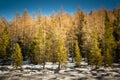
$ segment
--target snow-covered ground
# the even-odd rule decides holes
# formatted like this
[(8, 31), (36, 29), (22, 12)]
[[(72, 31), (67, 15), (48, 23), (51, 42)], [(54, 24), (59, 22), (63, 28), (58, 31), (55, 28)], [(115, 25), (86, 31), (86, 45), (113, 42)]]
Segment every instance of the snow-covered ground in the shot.
[(111, 68), (109, 67), (106, 68), (102, 67), (98, 69), (93, 69), (89, 66), (83, 61), (82, 62), (82, 66), (79, 68), (78, 68), (73, 67), (76, 65), (73, 63), (69, 63), (68, 62), (67, 67), (68, 68), (64, 69), (58, 71), (57, 69), (58, 65), (50, 63), (51, 62), (47, 62), (45, 68), (46, 66), (46, 69), (42, 69), (42, 65), (24, 65), (23, 64), (22, 69), (15, 70), (14, 71), (12, 66), (0, 66), (0, 80), (120, 80), (120, 64), (115, 64), (115, 66)]

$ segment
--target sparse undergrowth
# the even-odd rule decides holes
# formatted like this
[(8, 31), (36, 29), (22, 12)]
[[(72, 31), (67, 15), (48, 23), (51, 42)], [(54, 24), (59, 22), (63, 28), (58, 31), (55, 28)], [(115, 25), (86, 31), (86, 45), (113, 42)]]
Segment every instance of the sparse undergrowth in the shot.
[(120, 78), (120, 67), (119, 69), (120, 64), (114, 64), (114, 66), (112, 67), (101, 67), (98, 69), (91, 69), (93, 68), (86, 63), (87, 62), (82, 61), (81, 65), (82, 66), (78, 68), (73, 66), (75, 66), (75, 63), (69, 63), (68, 61), (67, 68), (63, 69), (62, 69), (58, 71), (58, 65), (56, 64), (52, 64), (51, 62), (47, 62), (44, 70), (42, 67), (42, 65), (33, 65), (31, 64), (27, 65), (23, 65), (22, 68), (15, 69), (14, 70), (12, 66), (0, 66), (0, 80), (119, 80)]

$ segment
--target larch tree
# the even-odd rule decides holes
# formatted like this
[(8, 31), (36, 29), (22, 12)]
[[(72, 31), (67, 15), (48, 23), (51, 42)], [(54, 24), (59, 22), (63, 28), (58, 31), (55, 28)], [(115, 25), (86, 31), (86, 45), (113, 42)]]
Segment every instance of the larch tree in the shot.
[(58, 64), (58, 69), (61, 69), (61, 66), (64, 65), (65, 66), (67, 64), (68, 56), (67, 50), (65, 42), (66, 38), (65, 29), (63, 22), (64, 24), (64, 19), (63, 18), (65, 14), (64, 10), (62, 9), (64, 8), (61, 8), (59, 13), (58, 13), (56, 17), (58, 22), (57, 26), (55, 30), (55, 37), (56, 45), (55, 43), (56, 47), (57, 60)]
[(104, 22), (105, 27), (105, 31), (103, 41), (104, 39), (103, 46), (103, 53), (104, 57), (103, 61), (104, 59), (104, 64), (107, 66), (111, 66), (113, 64), (113, 60), (114, 56), (113, 58), (114, 52), (114, 50), (116, 45), (113, 34), (113, 28), (111, 23), (109, 19), (107, 11), (105, 11), (105, 24)]
[(24, 57), (24, 61), (25, 60), (28, 58), (29, 50), (30, 42), (31, 38), (30, 40), (31, 35), (30, 31), (31, 33), (32, 20), (28, 13), (26, 9), (25, 9), (21, 18), (21, 27), (22, 31), (21, 29), (22, 36), (20, 38), (19, 43), (21, 47), (22, 53)]
[(76, 41), (75, 46), (75, 63), (77, 67), (80, 67), (81, 65), (82, 57), (81, 56), (80, 49), (78, 45), (78, 41)]
[(10, 38), (7, 24), (5, 20), (2, 20), (4, 26), (2, 26), (3, 28), (3, 30), (0, 37), (0, 58), (5, 59), (9, 58), (8, 57), (8, 49), (10, 49)]
[(81, 45), (82, 48), (83, 58), (87, 60), (89, 64), (89, 57), (91, 45), (91, 41), (92, 37), (91, 38), (92, 30), (93, 26), (92, 28), (91, 25), (94, 26), (92, 25), (93, 21), (91, 20), (91, 16), (87, 14), (84, 16), (84, 21), (85, 21), (83, 25), (84, 27), (83, 26), (81, 30), (82, 36), (81, 38), (82, 42), (82, 47)]
[(64, 40), (60, 40), (59, 42), (58, 40), (58, 45), (57, 56), (58, 62), (59, 66), (58, 64), (58, 69), (61, 69), (61, 65), (66, 65), (67, 63), (68, 57), (67, 48), (65, 46)]
[(52, 58), (52, 45), (53, 47), (52, 42), (52, 36), (50, 32), (48, 35), (47, 33), (45, 40), (46, 40), (45, 45), (45, 51), (46, 55), (45, 53), (46, 57), (46, 61), (51, 61), (52, 60), (51, 56)]
[(101, 49), (99, 48), (98, 35), (95, 29), (93, 32), (93, 34), (92, 39), (93, 37), (92, 41), (92, 45), (90, 51), (90, 53), (89, 58), (90, 56), (89, 64), (93, 66), (95, 66), (95, 68), (97, 68), (102, 65), (102, 62), (103, 58), (101, 54)]
[(57, 29), (56, 30), (57, 26), (57, 23), (56, 18), (54, 14), (52, 14), (51, 17), (51, 24), (50, 22), (51, 26), (51, 30), (52, 28), (51, 32), (52, 36), (51, 34), (51, 39), (52, 43), (51, 50), (52, 54), (51, 52), (51, 61), (52, 63), (56, 63), (58, 61), (57, 58), (57, 52), (58, 46), (57, 48), (58, 44), (58, 39), (60, 38), (56, 39), (58, 37), (57, 34), (58, 31), (56, 31)]
[(36, 37), (33, 38), (31, 42), (30, 49), (30, 58), (32, 63), (37, 64), (42, 64), (43, 60), (44, 52), (44, 33), (43, 28), (44, 27), (40, 26), (39, 31)]
[(30, 62), (33, 64), (39, 64), (40, 61), (38, 60), (41, 60), (37, 58), (40, 57), (36, 54), (39, 54), (39, 49), (38, 45), (37, 40), (35, 37), (34, 40), (33, 38), (30, 44), (30, 54), (29, 52)]
[(77, 38), (75, 30), (76, 28), (75, 27), (75, 23), (73, 19), (72, 22), (69, 32), (68, 30), (67, 39), (67, 41), (66, 42), (68, 46), (68, 50), (70, 51), (68, 51), (70, 56), (72, 59), (71, 63), (72, 62), (74, 62), (75, 52), (74, 48), (75, 50), (74, 45), (75, 47), (75, 42)]
[(116, 62), (120, 62), (120, 8), (117, 9), (116, 8), (113, 12), (116, 18), (115, 19), (113, 23), (114, 33), (115, 41), (117, 45), (116, 46), (116, 50), (114, 58), (115, 63)]
[(78, 39), (80, 50), (81, 48), (81, 55), (84, 57), (85, 56), (83, 50), (83, 46), (82, 48), (83, 44), (82, 36), (83, 38), (82, 29), (84, 26), (85, 21), (84, 18), (85, 17), (84, 14), (80, 8), (78, 7), (77, 11), (74, 15), (75, 20), (74, 18), (76, 29), (75, 27), (76, 32), (75, 33)]
[[(42, 56), (40, 50), (41, 46), (40, 48), (41, 45), (39, 44), (43, 44), (43, 27), (41, 25), (41, 20), (42, 16), (40, 12), (40, 10), (36, 20), (35, 16), (33, 16), (34, 18), (33, 25), (32, 23), (32, 28), (33, 30), (31, 32), (32, 40), (31, 38), (30, 47), (30, 51), (29, 55), (31, 63), (34, 64), (41, 64), (42, 62), (42, 57), (41, 59)], [(41, 52), (43, 50), (42, 48)], [(34, 30), (33, 28), (34, 26)], [(34, 35), (33, 36), (33, 34), (34, 34)], [(42, 41), (41, 42), (41, 40), (42, 40)]]
[(15, 45), (15, 49), (14, 47), (12, 58), (13, 58), (13, 66), (16, 68), (21, 67), (23, 61), (23, 57), (21, 51), (21, 49), (18, 43), (16, 43)]
[[(21, 48), (21, 52), (23, 56), (24, 60), (30, 59), (33, 64), (43, 64), (43, 69), (45, 66), (46, 60), (55, 63), (59, 62), (60, 66), (59, 67), (67, 61), (68, 56), (73, 58), (77, 57), (76, 61), (79, 61), (78, 57), (79, 58), (82, 56), (85, 60), (88, 60), (88, 64), (89, 63), (94, 66), (98, 67), (101, 65), (102, 57), (103, 55), (103, 60), (104, 64), (108, 66), (112, 65), (113, 61), (113, 58), (116, 62), (120, 61), (120, 15), (120, 9), (116, 9), (104, 12), (105, 10), (92, 11), (90, 14), (81, 11), (79, 7), (78, 9), (73, 16), (72, 14), (72, 16), (65, 11), (61, 8), (59, 12), (55, 14), (53, 12), (50, 17), (44, 16), (39, 12), (38, 16), (34, 15), (33, 14), (33, 20), (29, 14), (28, 14), (27, 10), (24, 11), (22, 16), (18, 15), (18, 13), (16, 13), (15, 18), (12, 20), (8, 22), (5, 21), (5, 17), (0, 20), (0, 58), (3, 59), (7, 59), (7, 53), (12, 52), (7, 49), (13, 50), (10, 48), (13, 48), (15, 43), (19, 44)], [(78, 40), (78, 48), (80, 48), (80, 51), (78, 49), (77, 53), (80, 52), (82, 53), (76, 54), (75, 56), (76, 50), (75, 46), (76, 48), (75, 41)], [(10, 42), (12, 46), (12, 47), (9, 46)], [(117, 47), (115, 50), (115, 46)], [(81, 54), (81, 56), (80, 56), (78, 55)], [(11, 58), (10, 55), (9, 58)]]

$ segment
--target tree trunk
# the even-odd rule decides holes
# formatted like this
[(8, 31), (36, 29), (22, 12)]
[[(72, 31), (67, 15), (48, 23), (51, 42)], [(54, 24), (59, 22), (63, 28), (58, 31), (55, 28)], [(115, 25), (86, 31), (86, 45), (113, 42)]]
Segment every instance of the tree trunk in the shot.
[(59, 61), (58, 68), (59, 71), (61, 69), (61, 65)]
[(74, 57), (72, 52), (72, 64), (74, 61)]
[(43, 62), (43, 69), (45, 69), (45, 62)]

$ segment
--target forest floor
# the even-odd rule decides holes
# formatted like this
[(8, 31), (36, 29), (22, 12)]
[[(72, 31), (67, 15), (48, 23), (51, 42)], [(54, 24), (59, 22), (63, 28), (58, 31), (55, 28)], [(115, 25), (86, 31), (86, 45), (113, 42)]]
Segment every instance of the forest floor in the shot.
[(88, 66), (86, 62), (82, 61), (82, 66), (79, 68), (75, 68), (74, 65), (75, 67), (74, 63), (70, 63), (70, 61), (67, 65), (67, 68), (66, 69), (62, 69), (58, 71), (57, 69), (58, 65), (50, 63), (51, 62), (47, 62), (45, 67), (47, 68), (43, 69), (42, 70), (42, 65), (31, 65), (33, 64), (27, 65), (27, 64), (22, 66), (22, 69), (13, 70), (13, 67), (11, 66), (0, 66), (0, 80), (120, 80), (120, 64), (113, 64), (115, 65), (111, 68), (112, 67), (101, 67), (98, 69), (93, 69), (89, 66)]

